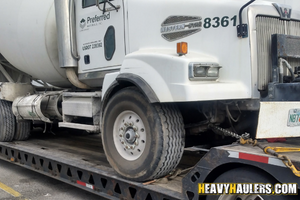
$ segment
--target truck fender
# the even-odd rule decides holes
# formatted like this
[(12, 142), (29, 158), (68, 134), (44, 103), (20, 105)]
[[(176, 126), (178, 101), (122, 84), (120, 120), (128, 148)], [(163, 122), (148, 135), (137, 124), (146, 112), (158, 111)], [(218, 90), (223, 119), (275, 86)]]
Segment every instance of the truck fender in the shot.
[(222, 80), (223, 76), (217, 81), (206, 81), (190, 80), (190, 63), (212, 63), (219, 65), (218, 58), (211, 55), (190, 51), (187, 55), (179, 56), (174, 49), (141, 49), (127, 55), (126, 55), (120, 70), (120, 74), (132, 74), (136, 75), (146, 82), (150, 86), (161, 103), (166, 102), (180, 102), (203, 101), (221, 99), (228, 99), (232, 97), (239, 98), (246, 98), (248, 94), (247, 88), (240, 82), (232, 82)]
[(116, 79), (118, 83), (125, 82), (129, 82), (133, 84), (143, 93), (146, 98), (147, 96), (148, 101), (151, 103), (160, 102), (158, 98), (153, 90), (150, 86), (144, 79), (137, 75), (128, 73), (124, 73), (119, 75), (118, 76)]
[(182, 68), (186, 60), (182, 58), (178, 59), (178, 56), (174, 55), (173, 51), (168, 49), (164, 50), (150, 49), (142, 49), (129, 54), (125, 58), (122, 64), (120, 72), (120, 81), (124, 77), (123, 75), (132, 74), (136, 76), (128, 76), (128, 80), (129, 79), (139, 85), (139, 83), (143, 83), (143, 87), (147, 84), (151, 89), (151, 93), (155, 93), (156, 98), (160, 101), (157, 102), (174, 102), (174, 93), (173, 89), (176, 88), (170, 83), (179, 83), (183, 81), (177, 79), (183, 75)]
[[(113, 82), (109, 81), (107, 82), (111, 82), (108, 88), (104, 82), (102, 93), (102, 99), (100, 109), (100, 125), (102, 125), (102, 115), (107, 104), (112, 94), (121, 89), (125, 87), (133, 85), (137, 87), (139, 91), (143, 93), (146, 98), (148, 99), (149, 103), (153, 103), (160, 102), (154, 91), (144, 79), (137, 75), (128, 73), (121, 74), (117, 73), (110, 74), (116, 79)], [(112, 80), (112, 78), (105, 79), (107, 80), (110, 79)]]

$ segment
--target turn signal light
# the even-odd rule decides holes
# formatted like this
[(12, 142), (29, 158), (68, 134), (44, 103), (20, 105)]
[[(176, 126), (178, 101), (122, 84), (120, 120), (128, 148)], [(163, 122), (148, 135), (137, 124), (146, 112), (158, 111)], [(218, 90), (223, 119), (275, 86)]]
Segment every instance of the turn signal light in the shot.
[(179, 42), (181, 43), (177, 43), (177, 54), (180, 56), (184, 55), (188, 53), (188, 44), (185, 42)]

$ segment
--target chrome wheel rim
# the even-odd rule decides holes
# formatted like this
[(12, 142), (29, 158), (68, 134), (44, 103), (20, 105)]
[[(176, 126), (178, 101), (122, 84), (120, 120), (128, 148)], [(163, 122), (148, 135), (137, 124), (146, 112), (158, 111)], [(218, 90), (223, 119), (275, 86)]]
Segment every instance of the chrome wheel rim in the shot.
[(146, 143), (146, 130), (144, 124), (139, 115), (132, 111), (127, 110), (119, 114), (115, 121), (113, 129), (113, 134), (114, 144), (119, 154), (126, 160), (131, 161), (138, 159), (143, 153), (145, 149)]

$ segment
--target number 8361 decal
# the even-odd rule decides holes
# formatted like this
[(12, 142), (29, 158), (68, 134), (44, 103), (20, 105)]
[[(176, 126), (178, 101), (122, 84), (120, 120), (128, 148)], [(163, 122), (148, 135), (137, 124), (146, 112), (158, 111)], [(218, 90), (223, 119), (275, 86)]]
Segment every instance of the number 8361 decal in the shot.
[[(204, 29), (216, 28), (235, 27), (237, 24), (237, 16), (235, 15), (232, 17), (227, 16), (219, 17), (207, 17), (203, 19), (202, 17), (198, 16), (173, 16), (173, 15), (168, 17), (162, 22), (160, 31), (163, 38), (168, 41), (173, 41), (184, 38), (201, 31), (204, 27)], [(176, 34), (179, 33), (181, 34)]]
[(203, 22), (203, 28), (207, 29), (212, 28), (225, 27), (232, 26), (236, 26), (237, 21), (237, 17), (236, 15), (231, 18), (228, 16), (219, 17), (205, 18)]

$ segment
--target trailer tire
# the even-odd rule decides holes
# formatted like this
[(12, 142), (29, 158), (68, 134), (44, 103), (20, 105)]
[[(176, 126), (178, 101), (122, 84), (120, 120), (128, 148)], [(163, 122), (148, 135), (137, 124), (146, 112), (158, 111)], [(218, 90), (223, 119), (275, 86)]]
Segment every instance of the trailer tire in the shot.
[(150, 104), (147, 100), (137, 89), (130, 87), (117, 92), (112, 98), (106, 107), (104, 113), (103, 122), (102, 141), (106, 156), (110, 164), (119, 174), (128, 179), (136, 181), (144, 181), (154, 179), (165, 175), (176, 168), (182, 156), (184, 147), (184, 137), (185, 133), (182, 116), (178, 109), (175, 105), (165, 104)]
[(10, 102), (2, 100), (0, 100), (0, 141), (3, 142), (8, 142), (13, 140), (15, 131), (15, 118), (12, 111), (12, 105)]
[(14, 136), (14, 140), (21, 141), (27, 140), (29, 138), (31, 130), (31, 121), (20, 121), (16, 123), (16, 131)]
[[(215, 179), (214, 183), (270, 183), (274, 185), (276, 182), (274, 178), (267, 174), (259, 170), (249, 167), (242, 167), (238, 168), (232, 169), (222, 174), (218, 177)], [(251, 199), (256, 199), (257, 195), (207, 195), (206, 200), (233, 200), (240, 199), (238, 200)], [(293, 197), (284, 195), (261, 195), (260, 197), (265, 200), (289, 200), (293, 199)], [(249, 198), (249, 196), (251, 196), (254, 198)]]

